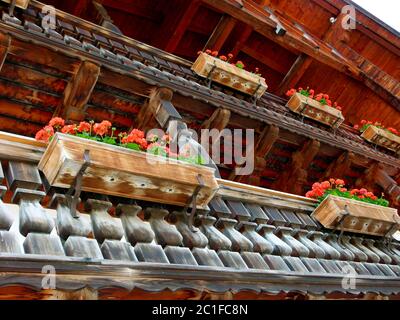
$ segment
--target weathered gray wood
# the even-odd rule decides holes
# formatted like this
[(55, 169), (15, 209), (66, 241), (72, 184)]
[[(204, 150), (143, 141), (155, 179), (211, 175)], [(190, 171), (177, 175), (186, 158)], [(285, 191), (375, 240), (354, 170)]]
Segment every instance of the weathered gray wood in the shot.
[(115, 260), (130, 261), (137, 262), (138, 260), (136, 257), (133, 247), (128, 243), (120, 241), (114, 240), (105, 240), (102, 245), (101, 248), (102, 253), (104, 258), (106, 259)]
[(237, 221), (233, 219), (220, 218), (216, 224), (216, 227), (232, 242), (231, 250), (236, 251), (253, 251), (253, 246), (252, 242), (239, 232), (235, 228)]
[(39, 188), (42, 184), (42, 182), (36, 165), (22, 162), (10, 161), (8, 167), (7, 174), (6, 172), (8, 184), (13, 192), (17, 188), (22, 188), (35, 190)]
[(93, 259), (103, 259), (103, 257), (98, 244), (95, 239), (89, 239), (85, 237), (75, 236), (70, 236), (64, 244), (64, 248), (67, 256), (76, 257), (88, 258)]
[(12, 232), (0, 230), (0, 253), (2, 253), (23, 254), (23, 249), (22, 245), (19, 241), (18, 235), (14, 232)]
[(176, 227), (183, 237), (183, 242), (184, 246), (191, 248), (197, 247), (202, 248), (206, 247), (208, 243), (207, 237), (196, 227), (194, 232), (189, 228), (188, 221), (188, 214), (182, 211), (176, 211), (172, 213), (177, 217)]
[(248, 268), (246, 264), (241, 256), (238, 252), (232, 252), (230, 251), (222, 250), (218, 252), (218, 255), (225, 267), (233, 268), (243, 270), (249, 269)]
[(218, 267), (222, 267), (224, 266), (217, 254), (215, 250), (211, 250), (207, 248), (193, 248), (192, 252), (199, 265), (205, 266)]
[(135, 254), (139, 261), (144, 262), (163, 263), (168, 264), (169, 262), (167, 257), (161, 246), (159, 245), (144, 243), (137, 243), (134, 248)]
[(149, 223), (144, 221), (136, 215), (142, 211), (141, 207), (134, 205), (123, 205), (121, 204), (117, 206), (117, 212), (120, 214), (120, 218), (125, 232), (126, 239), (133, 245), (139, 242), (145, 243), (149, 243), (153, 241), (155, 237), (155, 235)]
[(269, 268), (265, 261), (259, 253), (253, 252), (243, 252), (242, 251), (241, 256), (249, 268), (253, 269), (268, 270)]
[(123, 231), (122, 224), (120, 219), (114, 218), (107, 212), (112, 206), (112, 203), (104, 201), (90, 199), (87, 201), (87, 205), (90, 209), (93, 231), (95, 237), (101, 244), (105, 239), (114, 240), (121, 240), (123, 236)]
[(173, 264), (194, 265), (198, 265), (192, 253), (189, 249), (190, 248), (185, 248), (173, 246), (166, 246), (164, 250), (164, 251), (167, 256), (169, 261)]
[(253, 251), (265, 254), (269, 254), (273, 252), (273, 245), (258, 233), (257, 234), (256, 229), (258, 225), (255, 223), (247, 222), (243, 222), (239, 224), (239, 229), (245, 237), (251, 241), (253, 245)]
[(0, 200), (0, 230), (4, 230), (8, 231), (12, 225), (13, 221), (14, 221), (14, 217), (10, 211), (9, 207), (7, 206)]
[(45, 193), (40, 191), (28, 190), (19, 188), (14, 191), (13, 202), (15, 203), (19, 203), (19, 229), (22, 235), (27, 236), (31, 232), (43, 233), (50, 234), (53, 229), (55, 225), (53, 218), (50, 216), (40, 204), (39, 202), (45, 195)]
[(199, 216), (201, 223), (200, 229), (207, 237), (209, 241), (209, 247), (214, 250), (218, 251), (219, 250), (230, 250), (232, 245), (232, 243), (229, 238), (228, 238), (221, 232), (216, 228), (215, 229), (214, 224), (216, 220), (216, 218), (209, 216)]
[(26, 237), (24, 243), (24, 247), (25, 253), (30, 254), (36, 254), (52, 256), (66, 256), (60, 239), (56, 234), (55, 236), (47, 234), (37, 233), (30, 232)]
[(163, 219), (170, 213), (166, 210), (155, 208), (146, 208), (146, 214), (150, 215), (149, 221), (152, 228), (155, 234), (155, 238), (158, 244), (164, 247), (165, 245), (174, 246), (183, 246), (183, 237), (178, 231), (175, 225), (170, 224)]

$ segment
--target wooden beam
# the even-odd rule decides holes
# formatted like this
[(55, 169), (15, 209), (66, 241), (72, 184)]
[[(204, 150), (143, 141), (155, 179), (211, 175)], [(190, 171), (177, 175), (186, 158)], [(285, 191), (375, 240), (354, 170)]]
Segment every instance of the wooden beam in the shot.
[(224, 14), (221, 18), (207, 42), (205, 46), (204, 47), (203, 51), (207, 49), (213, 50), (220, 51), (226, 41), (233, 30), (237, 23), (237, 20), (228, 15)]
[(311, 64), (313, 60), (312, 58), (304, 54), (300, 54), (280, 84), (276, 93), (276, 94), (281, 96), (285, 94), (290, 88), (295, 88), (297, 84), (307, 70)]
[[(234, 169), (229, 176), (229, 180), (235, 181), (243, 183), (247, 183), (258, 186), (260, 185), (260, 178), (262, 173), (266, 167), (266, 161), (265, 159), (271, 150), (274, 144), (279, 137), (279, 128), (275, 126), (271, 125), (272, 126), (266, 126), (261, 133), (254, 146), (255, 164), (254, 171), (251, 175), (247, 176), (237, 176)], [(251, 154), (252, 150), (247, 153)]]
[(169, 52), (173, 53), (175, 51), (184, 35), (185, 32), (192, 21), (193, 18), (197, 11), (200, 6), (200, 0), (193, 0), (186, 9), (181, 18), (173, 33), (164, 49)]
[(228, 109), (219, 108), (214, 111), (214, 112), (210, 118), (205, 121), (201, 127), (201, 129), (216, 129), (220, 131), (221, 131), (226, 128), (227, 124), (228, 124), (230, 119), (231, 113)]
[(171, 101), (173, 96), (173, 91), (167, 88), (153, 88), (151, 91), (150, 96), (148, 101), (141, 109), (139, 113), (135, 122), (135, 127), (141, 130), (146, 131), (155, 128), (159, 127), (155, 118), (156, 112), (159, 107), (162, 100)]
[(0, 33), (0, 72), (6, 59), (11, 43), (11, 38), (9, 35), (2, 33)]
[(323, 179), (336, 178), (334, 179), (339, 178), (343, 179), (346, 174), (350, 170), (351, 166), (353, 163), (355, 158), (355, 154), (351, 152), (345, 151), (333, 162), (330, 164), (325, 173)]
[(253, 31), (252, 27), (246, 25), (241, 33), (241, 34), (232, 51), (233, 56), (237, 56), (237, 55), (245, 45), (250, 36)]
[(85, 107), (96, 84), (100, 73), (100, 66), (88, 61), (83, 61), (80, 66), (77, 72), (68, 84), (64, 93), (62, 102), (55, 112), (53, 116), (61, 116), (66, 119), (77, 121), (82, 121), (85, 117)]
[(274, 186), (277, 190), (279, 190), (296, 194), (302, 194), (303, 192), (302, 186), (307, 182), (308, 173), (307, 170), (318, 153), (320, 148), (320, 142), (316, 140), (308, 140), (301, 149), (297, 151), (292, 155), (292, 159), (291, 163), (287, 169), (281, 174), (280, 178), (275, 181)]
[(265, 127), (257, 141), (255, 148), (255, 152), (256, 156), (263, 158), (266, 158), (276, 141), (278, 140), (279, 136), (279, 128), (276, 126), (273, 125)]

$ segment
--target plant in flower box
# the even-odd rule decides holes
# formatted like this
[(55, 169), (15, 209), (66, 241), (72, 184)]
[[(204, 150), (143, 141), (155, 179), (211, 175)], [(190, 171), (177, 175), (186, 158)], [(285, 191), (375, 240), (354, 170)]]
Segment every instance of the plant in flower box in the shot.
[(400, 131), (394, 128), (390, 127), (386, 127), (379, 122), (375, 122), (364, 120), (363, 119), (359, 125), (354, 125), (354, 128), (361, 132), (361, 137), (370, 142), (395, 152), (400, 153)]
[(244, 63), (241, 60), (234, 63), (231, 62), (233, 58), (233, 54), (223, 55), (219, 55), (218, 51), (207, 50), (204, 52), (199, 51), (197, 60), (193, 64), (192, 69), (195, 73), (202, 77), (224, 85), (253, 96), (259, 98), (264, 94), (268, 87), (263, 77), (259, 73), (259, 69), (257, 68), (252, 72), (246, 71)]
[(378, 197), (372, 192), (364, 188), (348, 190), (344, 186), (345, 182), (341, 179), (332, 179), (319, 183), (314, 183), (311, 190), (305, 196), (311, 198), (318, 200), (318, 206), (313, 213), (312, 216), (328, 229), (338, 229), (353, 232), (381, 236), (390, 236), (400, 228), (400, 219), (397, 214), (397, 210), (389, 207), (389, 202), (382, 197)]
[(333, 103), (328, 94), (320, 93), (316, 95), (314, 89), (304, 89), (300, 87), (298, 90), (294, 89), (290, 89), (286, 94), (290, 98), (286, 105), (292, 111), (299, 114), (335, 128), (339, 127), (344, 120), (342, 113), (342, 107), (336, 102)]
[(72, 124), (66, 125), (64, 120), (60, 118), (53, 118), (48, 125), (36, 134), (36, 139), (48, 142), (48, 146), (38, 166), (48, 180), (50, 185), (55, 187), (68, 188), (73, 184), (78, 173), (85, 163), (84, 154), (88, 150), (90, 159), (82, 179), (82, 190), (85, 191), (183, 206), (187, 204), (199, 184), (198, 175), (202, 177), (203, 184), (197, 197), (197, 208), (206, 208), (208, 203), (212, 198), (218, 187), (214, 174), (214, 169), (201, 165), (205, 161), (200, 157), (190, 157), (183, 152), (173, 153), (170, 149), (169, 135), (160, 137), (152, 135), (146, 140), (144, 132), (134, 128), (128, 133), (121, 132), (117, 134), (116, 130), (109, 121), (103, 121), (99, 123), (89, 122), (82, 122), (78, 125)]

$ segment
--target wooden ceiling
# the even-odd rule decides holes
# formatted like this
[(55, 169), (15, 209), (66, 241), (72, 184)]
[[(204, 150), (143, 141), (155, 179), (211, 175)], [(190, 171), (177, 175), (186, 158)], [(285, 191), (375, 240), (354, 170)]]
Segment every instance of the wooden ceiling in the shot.
[[(398, 62), (399, 37), (366, 16), (360, 16), (362, 27), (343, 36), (349, 40), (339, 42), (337, 49), (343, 55), (348, 54), (350, 58), (341, 58), (320, 40), (335, 39), (336, 29), (332, 29), (329, 18), (338, 15), (343, 1), (292, 0), (288, 1), (257, 1), (263, 5), (268, 5), (285, 25), (287, 32), (285, 36), (274, 35), (275, 24), (257, 11), (261, 8), (256, 2), (242, 0), (246, 5), (244, 12), (235, 0), (194, 0), (86, 1), (69, 1), (47, 0), (58, 8), (98, 24), (120, 30), (125, 35), (167, 51), (190, 61), (180, 60), (161, 51), (157, 56), (180, 65), (166, 70), (184, 76), (199, 51), (206, 47), (233, 53), (251, 69), (259, 66), (270, 87), (268, 91), (282, 96), (290, 86), (309, 86), (328, 93), (344, 106), (344, 114), (349, 124), (357, 123), (363, 118), (382, 121), (388, 125), (400, 127), (400, 114), (395, 96), (400, 93)], [(85, 53), (72, 53), (72, 48), (50, 48), (13, 38), (9, 46), (7, 35), (0, 32), (0, 59), (3, 46), (5, 61), (0, 72), (0, 130), (33, 136), (54, 114), (63, 114), (65, 105), (74, 106), (77, 119), (83, 117), (97, 121), (109, 119), (121, 130), (140, 125), (141, 113), (153, 86), (133, 78), (117, 68), (94, 60)], [(317, 124), (307, 121), (302, 134), (292, 129), (262, 120), (264, 114), (238, 108), (224, 113), (210, 103), (175, 92), (173, 103), (191, 128), (198, 129), (204, 127), (255, 128), (257, 141), (256, 172), (252, 177), (244, 178), (233, 175), (234, 166), (221, 166), (221, 175), (226, 178), (303, 195), (313, 182), (330, 176), (343, 177), (353, 186), (366, 185), (378, 192), (394, 189), (393, 199), (400, 201), (400, 186), (393, 189), (391, 183), (400, 182), (400, 171), (392, 154), (385, 155), (383, 150), (373, 158), (364, 155), (360, 148), (355, 154), (351, 150), (353, 145), (339, 147), (327, 137), (335, 138), (335, 133), (320, 131), (314, 136), (304, 134), (310, 128), (319, 128)], [(60, 20), (76, 26), (70, 30), (67, 24), (58, 26), (57, 32), (109, 49), (117, 54), (117, 40), (121, 40), (126, 46), (129, 42), (126, 38), (99, 30), (60, 13)], [(284, 100), (268, 95), (265, 106), (285, 115)], [(291, 29), (297, 23), (322, 49), (317, 50)], [(340, 133), (364, 146), (368, 145), (350, 130)], [(153, 66), (150, 60), (130, 52), (129, 57)], [(389, 159), (390, 165), (383, 165), (384, 173), (380, 172), (379, 159)], [(26, 13), (22, 19), (38, 24), (37, 18)], [(113, 45), (101, 41), (101, 36), (114, 39)], [(374, 176), (380, 176), (383, 182), (376, 186), (374, 181)], [(86, 87), (89, 94), (81, 96), (82, 85)], [(221, 14), (222, 3), (230, 14)], [(189, 74), (188, 79), (199, 82), (193, 76)], [(252, 16), (254, 20), (246, 21), (247, 16)], [(83, 62), (86, 58), (94, 63)], [(84, 114), (78, 113), (86, 107)], [(371, 54), (374, 47), (377, 53)]]

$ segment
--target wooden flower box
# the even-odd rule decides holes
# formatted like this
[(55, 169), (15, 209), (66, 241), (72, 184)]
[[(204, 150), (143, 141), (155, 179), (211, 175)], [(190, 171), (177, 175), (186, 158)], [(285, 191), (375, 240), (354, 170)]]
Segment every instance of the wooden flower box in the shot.
[(397, 153), (400, 153), (400, 137), (386, 130), (384, 130), (373, 125), (371, 125), (362, 133), (361, 137), (370, 142), (378, 145), (393, 151)]
[(198, 75), (247, 94), (260, 98), (266, 91), (268, 87), (266, 83), (265, 79), (255, 74), (239, 68), (229, 63), (212, 56), (205, 53), (201, 53), (193, 64), (191, 69)]
[(294, 112), (317, 121), (325, 124), (332, 127), (336, 128), (340, 126), (344, 120), (344, 118), (341, 111), (335, 108), (324, 105), (315, 100), (305, 96), (299, 93), (295, 93), (286, 104), (287, 107)]
[(195, 165), (179, 161), (106, 144), (69, 135), (57, 133), (49, 144), (40, 161), (38, 167), (44, 174), (51, 186), (65, 188), (70, 188), (84, 162), (85, 149), (89, 151), (90, 160), (82, 179), (82, 191), (149, 201), (180, 206), (185, 206), (190, 199), (199, 184), (198, 175), (202, 176), (203, 184), (197, 196), (197, 208), (205, 209), (217, 190), (218, 185), (214, 176), (214, 169), (205, 166)]
[[(400, 227), (400, 219), (397, 212), (397, 209), (375, 205), (355, 200), (329, 195), (315, 210), (311, 215), (322, 224), (325, 228), (342, 230), (352, 232), (378, 236), (389, 236), (396, 232)], [(343, 217), (346, 204), (348, 214)], [(340, 224), (341, 218), (342, 220), (342, 224)]]

